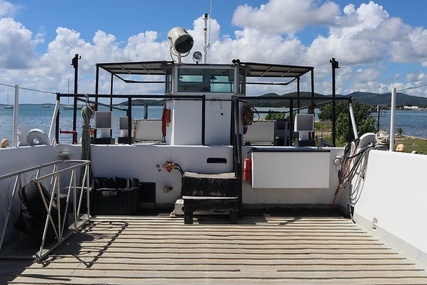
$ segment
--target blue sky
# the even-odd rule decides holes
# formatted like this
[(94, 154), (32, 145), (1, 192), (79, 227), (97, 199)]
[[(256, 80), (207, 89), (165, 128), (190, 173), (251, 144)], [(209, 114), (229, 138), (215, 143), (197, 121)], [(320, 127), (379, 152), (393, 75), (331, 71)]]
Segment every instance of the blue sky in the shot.
[[(337, 93), (346, 95), (356, 91), (384, 93), (395, 87), (399, 89), (422, 86), (402, 92), (427, 98), (427, 24), (422, 11), (427, 10), (427, 0), (330, 1), (316, 0), (176, 0), (106, 0), (76, 1), (41, 0), (10, 1), (0, 0), (0, 84), (7, 84), (56, 92), (66, 92), (68, 81), (73, 79), (73, 70), (69, 63), (76, 52), (82, 56), (80, 63), (79, 92), (94, 93), (94, 67), (97, 62), (156, 60), (170, 59), (166, 39), (168, 31), (175, 26), (184, 26), (196, 40), (195, 49), (200, 49), (203, 43), (203, 13), (209, 13), (212, 2), (209, 61), (217, 63), (229, 63), (234, 57), (245, 61), (256, 61), (283, 64), (301, 64), (315, 67), (315, 91), (324, 94), (331, 93), (330, 57), (339, 60), (341, 68), (337, 72)], [(21, 102), (53, 102), (53, 96), (48, 94), (23, 92)], [(254, 90), (253, 95), (271, 91), (281, 94), (294, 90), (260, 90)], [(4, 103), (2, 96), (8, 88), (0, 86), (0, 103)], [(140, 92), (161, 92), (153, 87)]]

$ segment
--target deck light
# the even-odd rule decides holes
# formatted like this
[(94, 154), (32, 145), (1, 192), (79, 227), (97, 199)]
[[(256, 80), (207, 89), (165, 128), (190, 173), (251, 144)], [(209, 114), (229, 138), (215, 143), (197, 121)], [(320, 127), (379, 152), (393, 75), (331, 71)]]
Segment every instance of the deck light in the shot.
[(170, 47), (170, 53), (178, 57), (178, 63), (182, 62), (181, 61), (181, 57), (187, 56), (191, 50), (193, 46), (194, 42), (193, 38), (184, 28), (180, 27), (176, 27), (172, 29), (171, 29), (168, 34), (168, 39)]
[(195, 51), (193, 54), (193, 60), (197, 65), (202, 59), (202, 53), (199, 51)]

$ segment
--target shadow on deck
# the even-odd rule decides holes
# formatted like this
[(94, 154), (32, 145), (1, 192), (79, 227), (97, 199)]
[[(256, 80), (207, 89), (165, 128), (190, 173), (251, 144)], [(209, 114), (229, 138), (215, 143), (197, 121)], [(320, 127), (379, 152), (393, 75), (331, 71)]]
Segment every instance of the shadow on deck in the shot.
[(279, 211), (271, 213), (260, 215), (244, 215), (237, 224), (229, 224), (226, 216), (195, 216), (194, 225), (184, 225), (183, 218), (171, 218), (165, 214), (141, 216), (98, 216), (81, 231), (71, 237), (40, 263), (34, 263), (27, 260), (0, 260), (0, 283), (19, 284), (213, 284), (402, 284), (427, 284), (427, 272), (385, 244), (360, 229), (351, 220), (335, 214), (311, 215), (307, 212), (292, 216)]

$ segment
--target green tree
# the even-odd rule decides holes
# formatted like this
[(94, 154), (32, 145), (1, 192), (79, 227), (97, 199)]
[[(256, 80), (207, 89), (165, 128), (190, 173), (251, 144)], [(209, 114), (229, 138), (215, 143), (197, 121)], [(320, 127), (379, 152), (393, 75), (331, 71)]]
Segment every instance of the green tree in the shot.
[(267, 120), (274, 120), (281, 119), (285, 117), (283, 113), (279, 113), (271, 112), (269, 111), (265, 118)]
[[(363, 104), (355, 100), (352, 100), (353, 111), (359, 135), (369, 132), (376, 132), (378, 131), (375, 126), (375, 119), (370, 116), (371, 112), (371, 108), (369, 105)], [(347, 101), (337, 101), (335, 109), (336, 117), (336, 139), (341, 142), (344, 142), (348, 140), (348, 136), (349, 134), (352, 141), (354, 139), (353, 130), (349, 130), (349, 107)], [(320, 112), (318, 116), (320, 120), (332, 120), (332, 104), (328, 104), (321, 107)]]

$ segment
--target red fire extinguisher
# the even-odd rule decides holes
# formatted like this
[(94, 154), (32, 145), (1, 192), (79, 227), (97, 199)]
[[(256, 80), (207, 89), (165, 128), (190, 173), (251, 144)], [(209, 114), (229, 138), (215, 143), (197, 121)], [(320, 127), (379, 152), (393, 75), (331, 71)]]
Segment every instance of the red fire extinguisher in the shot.
[(243, 180), (246, 181), (252, 180), (251, 179), (251, 159), (248, 151), (247, 157), (244, 159), (243, 176)]

